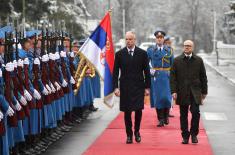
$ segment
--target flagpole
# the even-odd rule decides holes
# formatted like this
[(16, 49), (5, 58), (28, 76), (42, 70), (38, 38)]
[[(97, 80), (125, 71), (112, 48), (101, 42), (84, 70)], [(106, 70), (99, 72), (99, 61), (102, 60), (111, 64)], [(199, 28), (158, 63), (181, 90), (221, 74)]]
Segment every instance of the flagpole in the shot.
[(110, 24), (112, 28), (112, 15), (113, 7), (111, 7), (108, 11), (108, 12), (110, 15)]

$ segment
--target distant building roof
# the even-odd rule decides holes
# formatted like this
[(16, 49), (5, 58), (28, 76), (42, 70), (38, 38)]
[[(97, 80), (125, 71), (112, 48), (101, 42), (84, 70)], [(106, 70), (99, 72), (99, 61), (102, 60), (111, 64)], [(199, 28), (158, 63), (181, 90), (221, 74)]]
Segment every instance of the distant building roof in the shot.
[(230, 11), (223, 13), (226, 15), (231, 15), (235, 14), (235, 10), (230, 10)]

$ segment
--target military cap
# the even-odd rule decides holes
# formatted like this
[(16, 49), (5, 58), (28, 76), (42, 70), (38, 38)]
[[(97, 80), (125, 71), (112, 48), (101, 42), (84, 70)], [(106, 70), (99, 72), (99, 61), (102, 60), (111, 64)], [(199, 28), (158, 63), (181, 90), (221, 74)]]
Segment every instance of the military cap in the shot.
[(0, 39), (4, 39), (5, 37), (5, 33), (2, 31), (0, 31)]
[(5, 32), (7, 32), (8, 33), (13, 31), (13, 27), (11, 26), (6, 26), (1, 28), (0, 29), (0, 38), (3, 39), (5, 38)]
[(165, 36), (167, 34), (165, 32), (161, 30), (156, 30), (158, 31), (155, 31), (154, 35), (155, 37), (160, 35)]
[(43, 32), (39, 30), (30, 30), (32, 31), (27, 31), (26, 33), (26, 37), (29, 38), (31, 38), (35, 36), (36, 35), (34, 34), (39, 35)]
[(28, 38), (21, 38), (23, 39), (19, 39), (20, 44), (23, 46), (26, 42), (30, 41), (30, 39)]

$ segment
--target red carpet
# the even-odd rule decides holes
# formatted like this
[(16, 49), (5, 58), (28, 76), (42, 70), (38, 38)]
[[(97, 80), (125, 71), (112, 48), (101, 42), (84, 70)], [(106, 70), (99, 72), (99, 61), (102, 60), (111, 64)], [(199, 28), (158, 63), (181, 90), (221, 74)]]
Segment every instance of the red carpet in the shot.
[[(209, 144), (207, 135), (202, 123), (200, 125), (200, 129), (198, 137), (200, 143), (196, 144), (192, 144), (190, 139), (190, 144), (186, 145), (181, 144), (181, 135), (179, 117), (179, 111), (178, 106), (175, 106), (173, 110), (174, 118), (170, 118), (170, 124), (162, 128), (156, 128), (156, 114), (154, 109), (150, 109), (149, 106), (146, 106), (143, 112), (143, 114), (140, 133), (141, 133), (142, 139), (140, 145), (135, 142), (132, 144), (125, 144), (126, 139), (125, 128), (124, 124), (123, 113), (120, 113), (116, 119), (112, 121), (110, 125), (106, 129), (96, 140), (84, 153), (84, 155), (143, 155), (141, 154), (148, 155), (213, 155), (212, 150), (210, 144)], [(134, 113), (132, 117), (134, 119)]]

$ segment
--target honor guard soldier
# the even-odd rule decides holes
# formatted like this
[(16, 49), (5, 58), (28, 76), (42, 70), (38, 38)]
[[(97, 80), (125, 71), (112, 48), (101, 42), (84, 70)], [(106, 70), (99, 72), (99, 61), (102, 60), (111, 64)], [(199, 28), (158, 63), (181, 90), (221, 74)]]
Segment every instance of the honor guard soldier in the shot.
[(151, 107), (156, 109), (157, 114), (157, 118), (159, 122), (156, 127), (162, 127), (165, 125), (169, 124), (169, 118), (168, 120), (169, 111), (170, 107), (171, 109), (171, 100), (172, 100), (169, 82), (169, 79), (171, 66), (173, 62), (173, 55), (172, 51), (170, 47), (164, 45), (164, 37), (166, 34), (164, 31), (158, 30), (153, 34), (156, 38), (156, 45), (149, 47), (147, 50), (149, 61), (151, 77), (151, 86), (150, 97)]
[[(2, 27), (0, 30), (0, 129), (0, 155), (9, 155), (9, 151), (8, 138), (8, 132), (11, 132), (11, 130), (10, 126), (8, 129), (7, 122), (7, 116), (12, 116), (14, 115), (14, 111), (13, 110), (9, 105), (9, 104), (6, 100), (4, 94), (4, 81), (3, 77), (4, 67), (4, 50), (5, 52), (4, 45), (5, 31), (2, 31)], [(9, 129), (10, 131), (8, 131)]]

